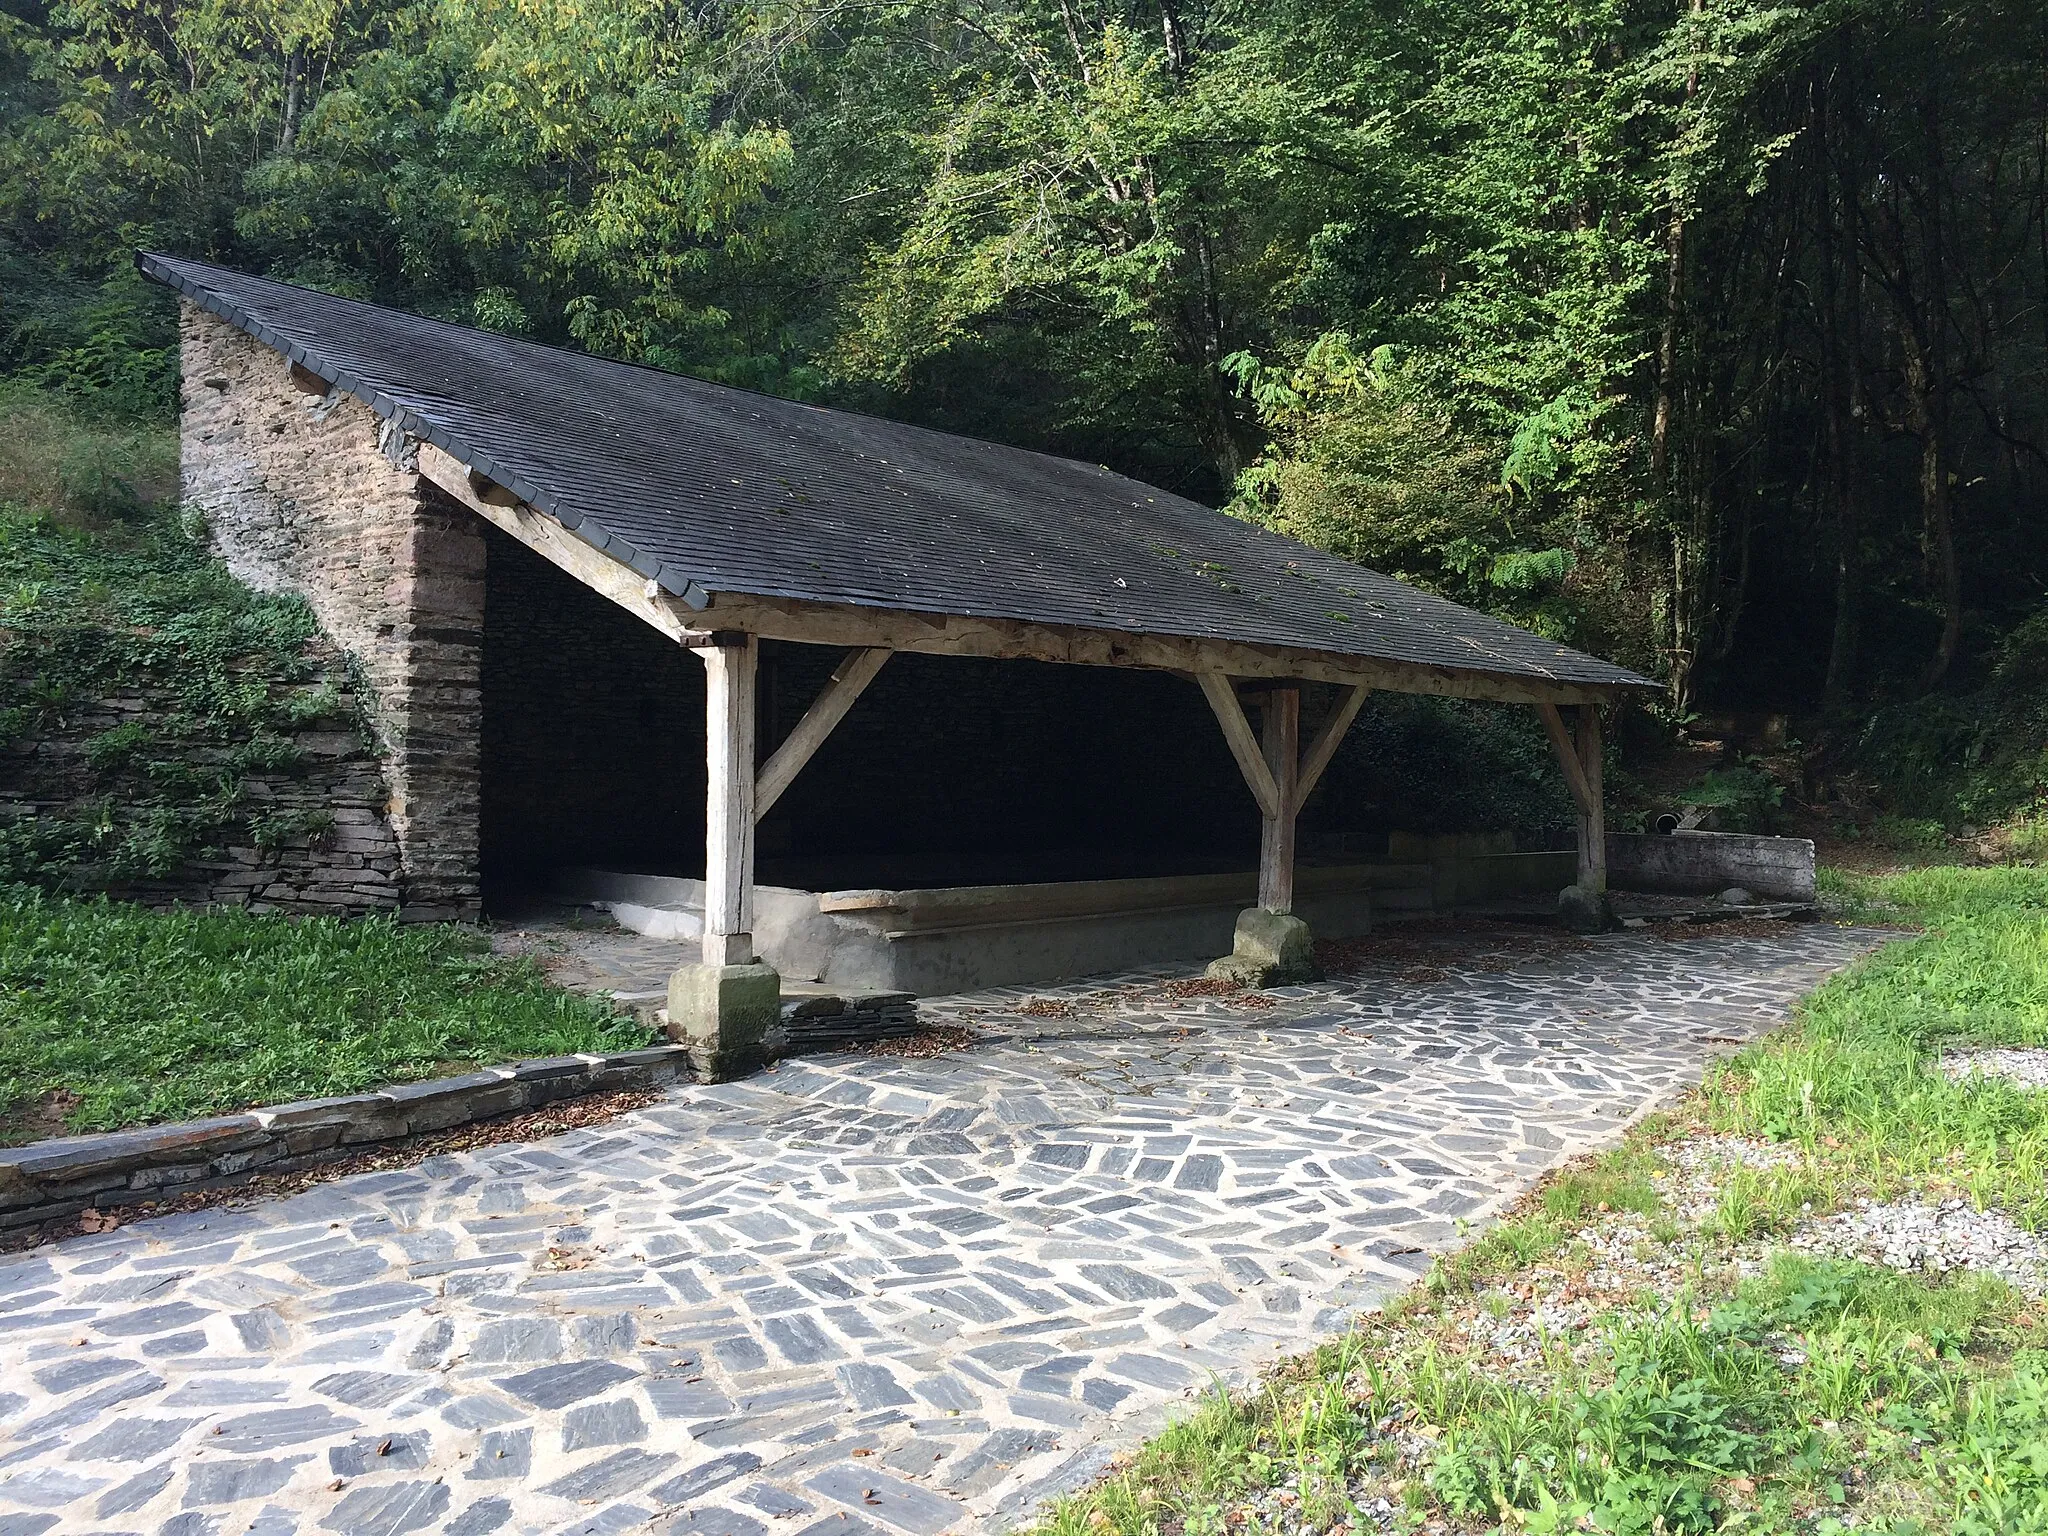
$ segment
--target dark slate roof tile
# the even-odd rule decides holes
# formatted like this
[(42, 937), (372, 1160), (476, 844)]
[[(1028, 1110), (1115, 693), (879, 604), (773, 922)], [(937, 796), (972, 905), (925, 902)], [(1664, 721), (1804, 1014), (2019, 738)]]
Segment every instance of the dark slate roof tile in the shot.
[(186, 260), (144, 254), (142, 269), (466, 463), (692, 605), (728, 593), (1256, 644), (1539, 680), (1613, 687), (1651, 686), (1634, 673), (1099, 466), (746, 391), (433, 320)]

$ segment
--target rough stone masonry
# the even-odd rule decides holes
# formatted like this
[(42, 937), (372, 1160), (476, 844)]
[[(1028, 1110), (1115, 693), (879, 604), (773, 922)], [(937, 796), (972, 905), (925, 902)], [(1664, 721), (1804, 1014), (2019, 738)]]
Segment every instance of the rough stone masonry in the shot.
[(353, 660), (379, 747), (388, 797), (383, 813), (397, 842), (399, 900), (413, 919), (469, 918), (478, 912), (480, 661), (483, 624), (485, 551), (482, 524), (418, 476), (413, 443), (354, 398), (326, 386), (244, 332), (186, 300), (181, 311), (182, 495), (208, 519), (217, 549), (234, 575), (260, 590), (295, 593), (307, 600), (325, 633)]

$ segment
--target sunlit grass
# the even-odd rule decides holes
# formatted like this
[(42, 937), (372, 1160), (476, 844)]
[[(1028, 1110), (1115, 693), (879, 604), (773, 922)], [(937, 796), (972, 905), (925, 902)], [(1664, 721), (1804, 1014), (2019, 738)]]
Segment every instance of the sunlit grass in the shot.
[(350, 922), (228, 912), (152, 911), (120, 903), (59, 899), (15, 886), (0, 889), (0, 1106), (17, 1115), (49, 1094), (65, 1095), (67, 1128), (89, 1130), (199, 1116), (264, 1103), (358, 1091), (468, 1063), (629, 1048), (648, 1043), (649, 1030), (600, 1001), (555, 989), (530, 961), (498, 958), (472, 929), (367, 918)]
[[(1725, 1063), (1679, 1116), (1644, 1124), (1623, 1145), (1573, 1166), (1354, 1333), (1276, 1369), (1257, 1392), (1213, 1395), (1096, 1489), (1062, 1504), (1045, 1523), (1060, 1535), (1322, 1531), (1342, 1525), (1360, 1491), (1392, 1499), (1397, 1524), (1419, 1529), (1642, 1533), (1775, 1532), (2003, 1533), (2048, 1530), (2048, 1339), (2039, 1309), (1993, 1276), (1925, 1277), (1784, 1250), (1781, 1238), (1858, 1195), (1960, 1191), (2032, 1224), (2048, 1220), (2048, 1099), (1996, 1082), (1954, 1083), (1934, 1069), (1942, 1051), (1959, 1045), (2048, 1043), (2048, 871), (1934, 868), (1872, 878), (1828, 874), (1825, 895), (1845, 916), (1925, 927), (1818, 989), (1792, 1026)], [(1590, 1346), (1554, 1339), (1517, 1373), (1469, 1342), (1457, 1319), (1506, 1316), (1513, 1295), (1577, 1284), (1591, 1261), (1579, 1231), (1625, 1214), (1686, 1278), (1668, 1292), (1615, 1303)], [(1659, 1142), (1713, 1132), (1799, 1148), (1787, 1166), (1731, 1168), (1703, 1221), (1685, 1227), (1658, 1200)], [(1760, 1274), (1738, 1281), (1730, 1256), (1773, 1254)]]

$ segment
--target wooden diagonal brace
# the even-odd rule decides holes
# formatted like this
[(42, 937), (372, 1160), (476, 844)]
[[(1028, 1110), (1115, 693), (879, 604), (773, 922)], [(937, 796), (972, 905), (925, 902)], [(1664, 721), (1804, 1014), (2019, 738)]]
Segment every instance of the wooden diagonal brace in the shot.
[(1558, 706), (1552, 703), (1539, 703), (1536, 707), (1548, 735), (1580, 816), (1585, 817), (1591, 814), (1593, 802), (1584, 768), (1581, 762), (1578, 744), (1562, 719)]
[(1305, 803), (1332, 760), (1344, 736), (1356, 718), (1372, 689), (1361, 683), (1348, 689), (1305, 753), (1299, 770), (1295, 798), (1297, 807)]
[(870, 648), (853, 651), (833, 674), (832, 679), (786, 738), (758, 772), (753, 809), (756, 822), (766, 814), (854, 704), (893, 652), (884, 648)]
[(1280, 816), (1283, 810), (1279, 789), (1228, 675), (1215, 671), (1203, 671), (1195, 675), (1221, 727), (1226, 741), (1263, 815), (1269, 818)]

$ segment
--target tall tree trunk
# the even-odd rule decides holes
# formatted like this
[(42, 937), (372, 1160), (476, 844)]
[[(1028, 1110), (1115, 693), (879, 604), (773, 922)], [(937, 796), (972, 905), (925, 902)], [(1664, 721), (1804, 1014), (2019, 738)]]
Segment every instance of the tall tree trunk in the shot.
[(1922, 687), (1933, 688), (1947, 675), (1959, 647), (1961, 627), (1961, 588), (1953, 501), (1949, 487), (1947, 442), (1950, 382), (1948, 375), (1947, 243), (1944, 213), (1948, 190), (1941, 123), (1940, 35), (1935, 0), (1923, 0), (1923, 18), (1931, 56), (1917, 107), (1927, 168), (1919, 224), (1923, 279), (1920, 290), (1923, 318), (1909, 348), (1908, 383), (1922, 446), (1920, 486), (1925, 536), (1943, 619), (1939, 640), (1922, 678)]
[[(1823, 153), (1819, 230), (1822, 243), (1820, 258), (1825, 310), (1820, 327), (1829, 454), (1829, 483), (1836, 534), (1834, 618), (1823, 698), (1823, 707), (1833, 714), (1844, 710), (1854, 689), (1860, 637), (1861, 558), (1860, 437), (1863, 418), (1861, 340), (1862, 289), (1859, 210), (1862, 186), (1845, 143), (1839, 163), (1834, 156), (1834, 100), (1823, 83), (1818, 124)], [(1844, 73), (1849, 43), (1843, 38)]]
[[(1651, 435), (1651, 481), (1654, 494), (1663, 495), (1674, 401), (1678, 333), (1683, 309), (1684, 273), (1687, 235), (1685, 194), (1675, 173), (1670, 177), (1668, 217), (1665, 240), (1666, 277), (1663, 316), (1657, 350), (1657, 383)], [(1698, 74), (1696, 66), (1688, 71), (1683, 100), (1689, 105), (1698, 93)], [(1696, 27), (1704, 0), (1690, 0), (1690, 13)]]
[(1180, 360), (1195, 372), (1196, 414), (1194, 425), (1228, 492), (1249, 461), (1245, 425), (1238, 412), (1235, 395), (1222, 368), (1225, 340), (1225, 320), (1211, 237), (1205, 229), (1188, 229), (1182, 234), (1183, 245), (1194, 254), (1196, 287), (1192, 302), (1178, 318)]
[[(1668, 474), (1670, 442), (1676, 408), (1679, 333), (1684, 311), (1685, 265), (1687, 239), (1686, 194), (1675, 168), (1668, 183), (1669, 208), (1665, 236), (1665, 294), (1656, 358), (1656, 390), (1651, 433), (1650, 491), (1660, 501), (1669, 497)], [(1670, 690), (1674, 707), (1681, 716), (1691, 708), (1695, 670), (1701, 643), (1697, 612), (1700, 601), (1700, 554), (1697, 538), (1698, 499), (1690, 497), (1692, 527), (1680, 523), (1673, 528), (1670, 611)], [(1697, 66), (1688, 71), (1683, 97), (1688, 107), (1698, 93)], [(1696, 28), (1704, 0), (1690, 0), (1690, 14)], [(1689, 39), (1697, 48), (1697, 35)]]
[[(1899, 329), (1903, 348), (1908, 425), (1920, 442), (1918, 489), (1922, 515), (1923, 552), (1929, 580), (1941, 605), (1943, 620), (1936, 648), (1920, 680), (1922, 688), (1934, 688), (1946, 674), (1959, 648), (1961, 624), (1960, 578), (1948, 468), (1946, 405), (1937, 344), (1918, 334), (1915, 327), (1903, 324)], [(1923, 307), (1931, 313), (1937, 308), (1931, 303)]]
[(1653, 494), (1663, 495), (1674, 401), (1678, 330), (1682, 311), (1686, 233), (1684, 210), (1674, 194), (1666, 231), (1666, 277), (1663, 320), (1660, 329), (1657, 352), (1657, 384), (1652, 426), (1650, 475)]
[(282, 113), (278, 147), (281, 154), (289, 154), (294, 147), (298, 125), (306, 68), (304, 49), (296, 46), (288, 57), (286, 69), (287, 88)]

